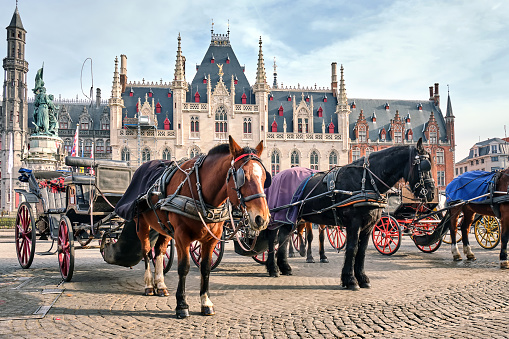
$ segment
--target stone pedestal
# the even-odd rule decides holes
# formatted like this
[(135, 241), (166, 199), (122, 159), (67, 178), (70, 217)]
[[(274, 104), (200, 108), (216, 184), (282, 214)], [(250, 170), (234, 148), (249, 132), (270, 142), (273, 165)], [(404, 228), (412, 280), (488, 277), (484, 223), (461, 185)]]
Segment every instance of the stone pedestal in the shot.
[(28, 137), (29, 141), (29, 148), (27, 157), (24, 160), (26, 167), (33, 170), (40, 171), (54, 171), (60, 169), (63, 165), (62, 161), (64, 157), (61, 153), (63, 152), (63, 140), (58, 137), (42, 135), (33, 135)]

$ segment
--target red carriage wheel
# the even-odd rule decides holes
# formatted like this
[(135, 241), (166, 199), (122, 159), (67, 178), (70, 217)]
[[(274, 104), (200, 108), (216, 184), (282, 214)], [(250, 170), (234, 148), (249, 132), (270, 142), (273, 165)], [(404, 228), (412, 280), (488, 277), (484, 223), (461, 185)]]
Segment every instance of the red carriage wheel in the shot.
[[(212, 253), (211, 270), (213, 270), (218, 266), (222, 259), (224, 252), (224, 241), (219, 241), (214, 248)], [(190, 246), (190, 255), (193, 261), (197, 267), (200, 267), (201, 255), (201, 245), (199, 241), (193, 241)], [(222, 237), (224, 239), (224, 232)]]
[(343, 230), (341, 226), (331, 226), (333, 227), (326, 226), (326, 230), (328, 239), (332, 247), (336, 249), (338, 251), (345, 247), (346, 241), (346, 234)]
[(395, 253), (399, 248), (401, 244), (401, 230), (397, 221), (394, 217), (386, 215), (387, 216), (382, 216), (378, 223), (374, 226), (372, 233), (372, 239), (376, 249), (383, 255), (391, 255)]
[[(163, 274), (165, 274), (170, 270), (173, 263), (174, 257), (175, 246), (174, 245), (174, 239), (172, 238), (167, 247), (166, 251), (163, 256)], [(155, 265), (155, 252), (154, 248), (152, 248), (151, 253), (152, 260), (154, 265)]]
[[(267, 260), (268, 254), (268, 250), (265, 251), (257, 255), (253, 256), (252, 255), (253, 260), (260, 264), (265, 265)], [(276, 244), (275, 247), (274, 251), (277, 252), (278, 248), (278, 247)]]
[[(415, 241), (413, 236), (416, 236), (428, 234), (432, 234), (436, 227), (440, 221), (436, 215), (434, 216), (423, 219), (419, 222), (412, 235), (412, 239)], [(416, 247), (420, 250), (425, 253), (430, 253), (434, 252), (440, 248), (442, 241), (442, 239), (439, 239), (436, 243), (426, 246), (421, 246), (416, 244)]]
[(72, 279), (74, 267), (74, 240), (72, 226), (70, 221), (67, 216), (63, 216), (60, 221), (59, 227), (58, 238), (58, 258), (61, 275), (64, 281), (68, 282)]
[(36, 241), (36, 232), (35, 223), (30, 205), (26, 202), (23, 202), (18, 209), (16, 220), (15, 235), (15, 239), (17, 256), (20, 266), (25, 269), (29, 268), (31, 265), (34, 257)]

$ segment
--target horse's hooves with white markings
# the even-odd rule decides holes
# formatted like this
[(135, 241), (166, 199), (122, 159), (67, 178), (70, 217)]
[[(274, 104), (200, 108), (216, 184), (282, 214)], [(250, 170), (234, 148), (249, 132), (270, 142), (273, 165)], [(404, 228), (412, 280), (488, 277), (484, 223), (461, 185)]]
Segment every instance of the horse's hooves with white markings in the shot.
[(145, 288), (144, 295), (147, 296), (153, 296), (154, 294), (154, 288)]
[(215, 315), (215, 312), (213, 307), (211, 306), (202, 306), (201, 309), (201, 314), (205, 316), (210, 316)]
[(161, 289), (158, 289), (157, 291), (157, 295), (161, 297), (166, 297), (170, 295), (167, 289), (165, 288)]

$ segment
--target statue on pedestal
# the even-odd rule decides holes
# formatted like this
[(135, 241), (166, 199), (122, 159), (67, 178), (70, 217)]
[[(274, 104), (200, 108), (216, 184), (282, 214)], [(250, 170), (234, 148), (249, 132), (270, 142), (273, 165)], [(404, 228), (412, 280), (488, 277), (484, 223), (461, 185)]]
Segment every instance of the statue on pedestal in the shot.
[(35, 135), (43, 135), (58, 136), (58, 112), (56, 111), (60, 108), (53, 103), (54, 96), (46, 94), (46, 88), (44, 87), (43, 74), (43, 67), (37, 71), (35, 82), (35, 87), (33, 91), (36, 96), (34, 103), (35, 108), (34, 110), (33, 123), (35, 127)]

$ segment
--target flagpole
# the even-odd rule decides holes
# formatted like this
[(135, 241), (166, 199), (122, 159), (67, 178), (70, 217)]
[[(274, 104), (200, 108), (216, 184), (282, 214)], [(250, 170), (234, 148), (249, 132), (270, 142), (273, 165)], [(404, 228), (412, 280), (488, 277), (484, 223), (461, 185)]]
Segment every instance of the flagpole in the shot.
[(9, 187), (10, 185), (9, 192), (9, 212), (13, 211), (13, 198), (12, 177), (12, 173), (14, 157), (13, 142), (13, 135), (11, 131), (10, 136), (10, 144), (8, 164), (9, 182)]

